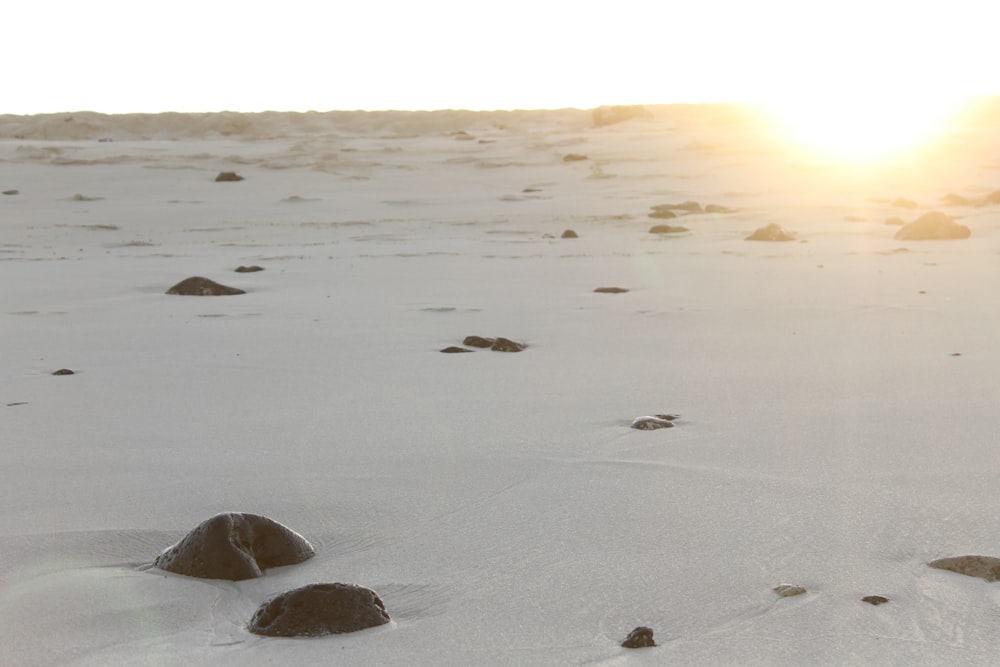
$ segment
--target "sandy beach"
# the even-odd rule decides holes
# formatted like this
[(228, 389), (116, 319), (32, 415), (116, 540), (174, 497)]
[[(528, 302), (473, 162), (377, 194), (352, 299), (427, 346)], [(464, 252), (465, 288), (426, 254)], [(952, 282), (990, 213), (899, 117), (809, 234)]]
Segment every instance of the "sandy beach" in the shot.
[[(650, 106), (634, 117), (602, 125), (590, 110), (0, 116), (3, 464), (0, 468), (0, 665), (349, 665), (986, 665), (999, 663), (1000, 584), (927, 566), (936, 559), (965, 555), (1000, 557), (1000, 519), (992, 509), (1000, 467), (995, 413), (1000, 402), (1000, 197), (1000, 102), (985, 99), (942, 137), (912, 153), (860, 165), (834, 163), (796, 148), (751, 109), (729, 105)], [(190, 578), (152, 566), (157, 556), (201, 522), (224, 511), (268, 516), (309, 539), (316, 556), (244, 581)], [(376, 591), (392, 621), (377, 628), (316, 638), (263, 638), (246, 628), (258, 607), (272, 596), (317, 581), (356, 584)], [(902, 225), (934, 211), (971, 230), (967, 239), (897, 240)], [(246, 293), (199, 297), (165, 293), (194, 275)], [(526, 347), (516, 354), (462, 345), (467, 336), (505, 337)], [(634, 650), (619, 645), (637, 625), (652, 628), (657, 646)], [(789, 242), (745, 240), (767, 224), (791, 233)], [(669, 428), (638, 430), (633, 419), (662, 414), (676, 416)], [(779, 585), (801, 586), (806, 592), (781, 598)], [(681, 229), (651, 234), (657, 223)]]

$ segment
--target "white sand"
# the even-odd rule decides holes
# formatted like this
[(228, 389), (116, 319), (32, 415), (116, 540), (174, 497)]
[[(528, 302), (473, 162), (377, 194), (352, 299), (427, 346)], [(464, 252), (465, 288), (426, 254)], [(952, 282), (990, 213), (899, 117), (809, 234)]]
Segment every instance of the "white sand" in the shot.
[[(919, 155), (872, 167), (835, 167), (795, 153), (724, 107), (657, 108), (654, 118), (594, 129), (587, 112), (318, 114), (0, 117), (0, 190), (20, 190), (1, 199), (3, 462), (0, 472), (0, 665), (256, 665), (260, 664), (481, 665), (630, 664), (727, 665), (997, 664), (1000, 585), (927, 567), (931, 559), (962, 554), (1000, 555), (997, 446), (1000, 207), (941, 207), (949, 191), (975, 198), (1000, 188), (1000, 135), (994, 106)], [(316, 558), (243, 582), (196, 580), (147, 568), (157, 554), (206, 517), (228, 510), (265, 514), (303, 534), (318, 548)], [(374, 588), (394, 620), (389, 626), (349, 635), (303, 640), (257, 638), (244, 627), (266, 597), (311, 582), (349, 582)], [(960, 216), (974, 233), (965, 241), (896, 242), (884, 219), (936, 209)], [(737, 213), (679, 217), (692, 233), (669, 239), (649, 235), (649, 206), (686, 200), (733, 206)], [(522, 353), (439, 354), (470, 334), (508, 337), (531, 346)], [(203, 298), (164, 295), (166, 288), (193, 274), (247, 290), (247, 295)], [(799, 233), (801, 243), (746, 242), (744, 236), (772, 221)], [(659, 647), (629, 652), (618, 643), (638, 624), (653, 627)], [(632, 431), (631, 419), (660, 412), (681, 415), (673, 429)], [(782, 599), (771, 590), (780, 583), (804, 586), (808, 594)], [(223, 169), (245, 176), (240, 183), (213, 183)], [(918, 201), (912, 212), (870, 199)], [(877, 608), (859, 600), (872, 593), (891, 599)], [(241, 263), (265, 266), (260, 273), (232, 273)], [(594, 294), (602, 285), (630, 288), (625, 294)]]

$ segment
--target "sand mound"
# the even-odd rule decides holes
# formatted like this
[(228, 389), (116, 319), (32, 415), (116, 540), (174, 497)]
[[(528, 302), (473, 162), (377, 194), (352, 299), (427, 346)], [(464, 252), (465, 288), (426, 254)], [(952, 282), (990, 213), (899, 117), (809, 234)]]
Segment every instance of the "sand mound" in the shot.
[(304, 537), (279, 523), (263, 516), (243, 513), (221, 513), (203, 522), (188, 533), (183, 539), (160, 554), (153, 564), (161, 569), (188, 576), (213, 579), (241, 580), (260, 577), (266, 568), (295, 564), (311, 558), (316, 551)]
[(289, 637), (312, 637), (352, 632), (389, 623), (390, 618), (382, 601), (374, 591), (360, 586), (338, 583), (308, 585), (279, 595), (269, 600), (258, 608), (249, 625), (249, 630), (258, 635)]

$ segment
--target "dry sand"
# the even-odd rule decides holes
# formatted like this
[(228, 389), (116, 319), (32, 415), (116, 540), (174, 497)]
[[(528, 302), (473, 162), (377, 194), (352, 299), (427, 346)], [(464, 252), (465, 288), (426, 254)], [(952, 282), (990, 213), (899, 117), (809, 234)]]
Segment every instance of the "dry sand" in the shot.
[[(920, 153), (863, 167), (828, 164), (790, 148), (756, 119), (732, 107), (659, 107), (652, 116), (597, 128), (583, 111), (109, 116), (82, 114), (0, 118), (0, 191), (0, 246), (4, 455), (0, 475), (0, 663), (7, 665), (256, 665), (260, 664), (497, 665), (620, 664), (742, 665), (997, 664), (1000, 585), (928, 567), (932, 559), (967, 554), (1000, 555), (1000, 522), (994, 509), (998, 472), (1000, 206), (944, 206), (948, 192), (976, 200), (1000, 188), (1000, 127), (994, 103)], [(203, 520), (223, 510), (264, 514), (300, 532), (317, 548), (315, 558), (241, 582), (193, 579), (149, 567), (158, 554)], [(268, 597), (316, 581), (370, 586), (383, 600), (393, 622), (377, 629), (319, 639), (264, 639), (245, 629), (255, 610)], [(887, 217), (911, 220), (932, 209), (958, 217), (973, 233), (960, 241), (896, 241)], [(650, 235), (650, 206), (688, 201), (725, 206), (729, 213), (678, 213), (683, 234)], [(527, 343), (522, 353), (439, 354), (473, 334)], [(167, 296), (166, 289), (190, 276), (202, 276), (247, 293), (217, 297)], [(797, 234), (791, 242), (745, 242), (753, 230), (772, 222)], [(658, 647), (630, 650), (618, 645), (637, 625), (653, 628)], [(672, 429), (629, 429), (636, 416), (679, 414)], [(807, 593), (782, 598), (772, 588), (802, 585)], [(860, 600), (870, 594), (890, 599), (876, 608)], [(916, 210), (891, 206), (897, 197), (916, 201)], [(226, 170), (245, 180), (214, 182)]]

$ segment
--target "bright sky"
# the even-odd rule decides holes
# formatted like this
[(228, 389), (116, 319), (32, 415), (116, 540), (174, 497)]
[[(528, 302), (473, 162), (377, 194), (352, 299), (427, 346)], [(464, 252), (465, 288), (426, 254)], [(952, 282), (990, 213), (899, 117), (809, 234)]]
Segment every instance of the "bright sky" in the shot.
[(252, 0), (174, 0), (157, 4), (114, 0), (13, 0), (2, 11), (0, 113), (25, 114), (88, 110), (112, 113), (180, 111), (292, 111), (348, 109), (484, 109), (590, 107), (607, 104), (737, 101), (767, 102), (805, 135), (840, 119), (877, 112), (884, 127), (935, 117), (959, 95), (1000, 93), (994, 30), (1000, 11), (998, 0), (683, 0), (506, 0), (486, 3), (467, 0), (360, 0), (256, 2)]
[(140, 3), (112, 0), (17, 0), (4, 6), (0, 59), (3, 66), (0, 112), (21, 114), (86, 110), (117, 112), (468, 108), (472, 109), (590, 107), (606, 104), (763, 100), (828, 96), (861, 98), (901, 94), (928, 101), (957, 92), (1000, 92), (993, 32), (1000, 10), (995, 0), (932, 2), (888, 0), (688, 0), (680, 3), (667, 0), (507, 0), (487, 3), (468, 0), (362, 0), (328, 2), (229, 0)]

